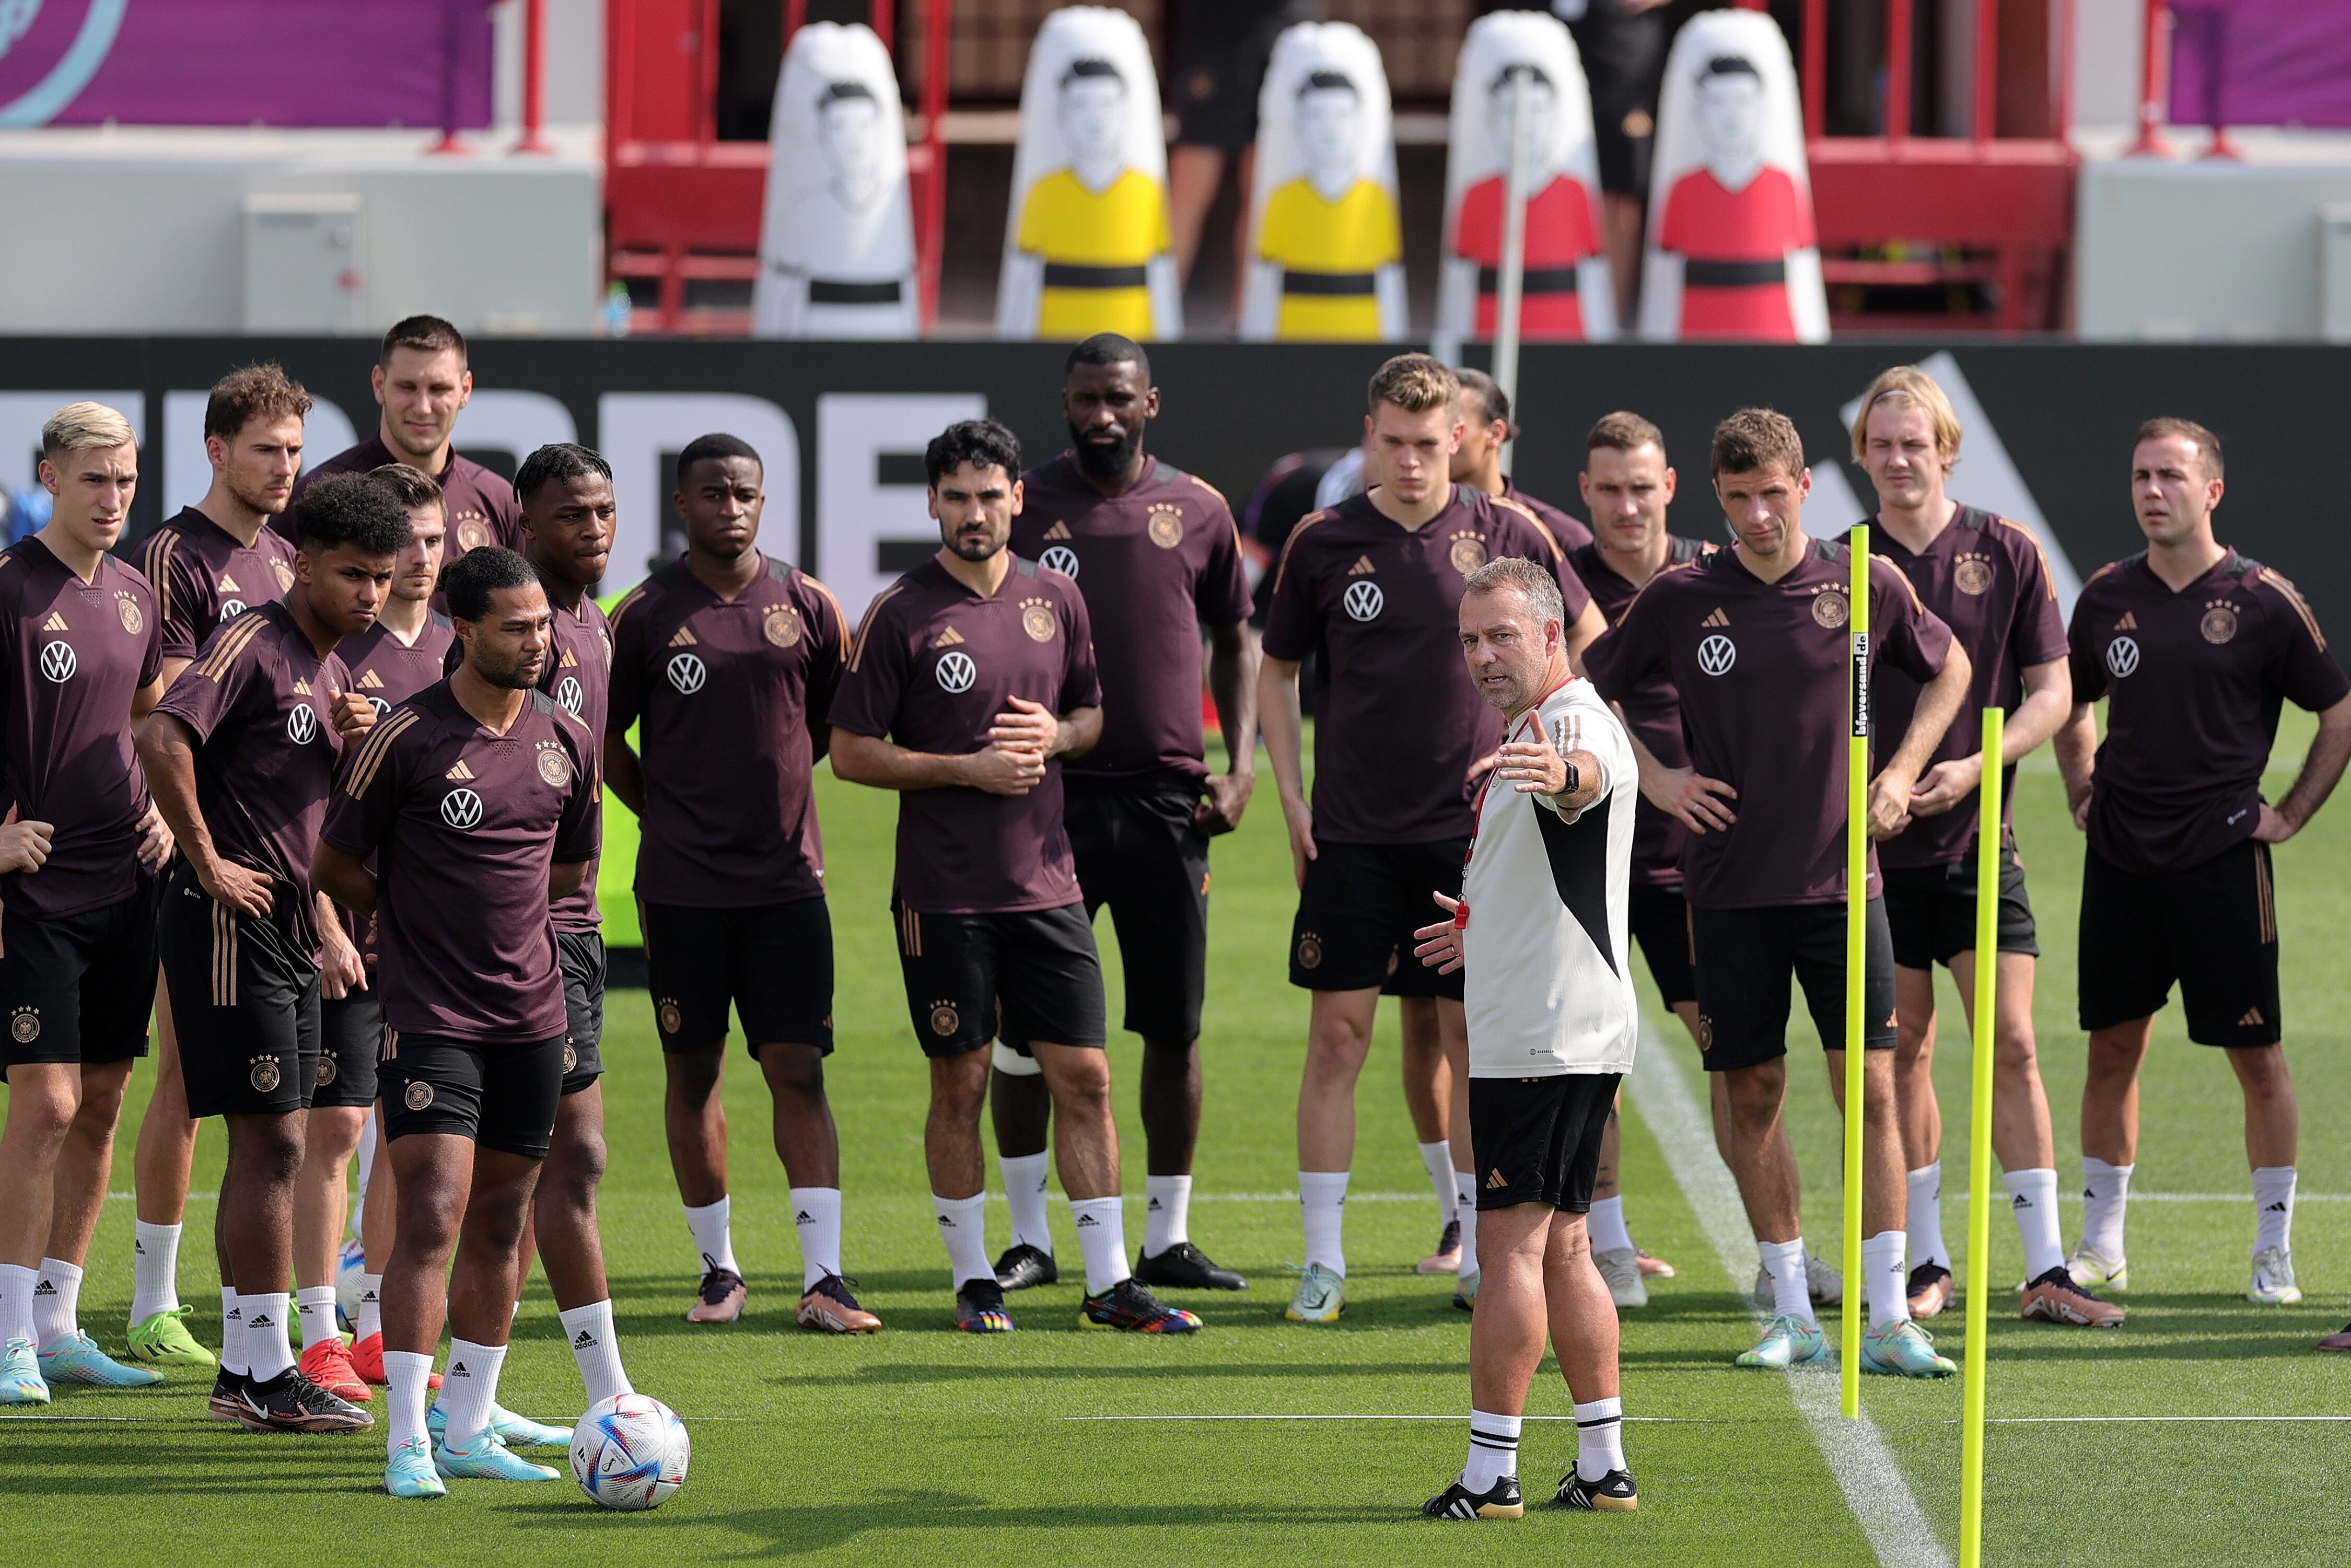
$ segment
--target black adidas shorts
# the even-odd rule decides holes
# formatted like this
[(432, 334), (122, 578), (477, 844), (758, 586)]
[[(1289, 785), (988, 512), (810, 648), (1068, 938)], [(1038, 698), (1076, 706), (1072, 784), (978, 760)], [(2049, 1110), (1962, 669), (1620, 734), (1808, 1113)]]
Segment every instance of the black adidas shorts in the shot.
[(569, 1097), (594, 1084), (601, 1075), (601, 1050), (606, 972), (606, 949), (600, 931), (569, 932), (557, 931), (558, 955), (564, 985), (568, 1030), (562, 1056), (562, 1095)]
[[(1971, 840), (1961, 860), (1938, 866), (1883, 868), (1885, 902), (1896, 963), (1900, 967), (1925, 971), (1976, 946), (1976, 904), (1979, 841)], [(2037, 932), (2022, 867), (2011, 838), (2002, 843), (1998, 904), (1997, 951), (2038, 956)]]
[(340, 999), (322, 998), (320, 1005), (322, 1046), (312, 1108), (369, 1107), (374, 1103), (377, 1092), (377, 1069), (385, 1033), (381, 999), (373, 989), (353, 991)]
[[(1843, 903), (1729, 909), (1692, 908), (1691, 919), (1699, 1018), (1698, 1038), (1703, 1064), (1710, 1071), (1736, 1071), (1785, 1056), (1792, 976), (1800, 986), (1825, 1051), (1842, 1051), (1845, 1042), (1845, 910)], [(1896, 1044), (1894, 962), (1884, 900), (1873, 897), (1865, 904), (1865, 1050), (1891, 1050)]]
[(532, 1042), (473, 1042), (444, 1037), (389, 1031), (378, 1078), (384, 1107), (384, 1135), (391, 1140), (412, 1134), (444, 1134), (466, 1137), (485, 1147), (540, 1160), (548, 1155), (562, 1092), (565, 1036)]
[(1065, 774), (1064, 819), (1089, 920), (1107, 904), (1118, 936), (1125, 988), (1124, 1029), (1152, 1040), (1187, 1045), (1198, 1038), (1206, 977), (1209, 843), (1193, 820), (1202, 792), (1181, 774), (1099, 781)]
[[(278, 924), (279, 915), (259, 920), (237, 914), (205, 894), (192, 869), (183, 861), (167, 882), (158, 923), (158, 945), (172, 1010), (189, 1113), (195, 1118), (226, 1114), (289, 1113), (310, 1105), (319, 1069), (322, 1036), (319, 971), (304, 946)], [(281, 911), (292, 894), (282, 887), (277, 894)]]
[(1629, 924), (1631, 936), (1637, 941), (1665, 1007), (1669, 1009), (1697, 999), (1689, 910), (1680, 887), (1635, 883), (1629, 887)]
[(1587, 1214), (1593, 1198), (1604, 1135), (1622, 1076), (1616, 1073), (1576, 1073), (1529, 1078), (1469, 1078), (1469, 1112), (1479, 1212), (1541, 1202), (1567, 1212)]
[(2079, 919), (2079, 1022), (2086, 1031), (2107, 1028), (2151, 1015), (2166, 1006), (2175, 979), (2179, 986), (2189, 1039), (2215, 1048), (2275, 1045), (2282, 1038), (2278, 942), (2270, 847), (2250, 838), (2198, 864), (2177, 871), (2149, 873), (2127, 872), (2086, 850)]
[(1416, 844), (1367, 845), (1318, 841), (1318, 857), (1309, 862), (1291, 937), (1290, 983), (1316, 992), (1376, 989), (1388, 996), (1463, 998), (1463, 974), (1441, 975), (1415, 957), (1413, 931), (1445, 918), (1432, 893), (1458, 896), (1469, 840), (1459, 838)]
[(651, 992), (664, 1051), (695, 1053), (722, 1043), (727, 1034), (730, 1002), (753, 1056), (764, 1044), (783, 1043), (814, 1045), (825, 1055), (832, 1051), (833, 948), (827, 901), (820, 895), (771, 905), (729, 908), (642, 904), (640, 910)]
[(988, 1045), (1000, 1030), (1008, 1044), (1024, 1050), (1032, 1040), (1090, 1049), (1106, 1045), (1105, 1001), (1098, 954), (1082, 903), (1042, 911), (946, 915), (915, 912), (893, 898), (903, 975), (913, 1028), (926, 1057), (940, 1059), (957, 1057)]
[(148, 1054), (160, 880), (141, 873), (132, 895), (110, 904), (65, 916), (44, 918), (0, 908), (0, 1012), (6, 1019), (5, 1035), (0, 1038), (0, 1082), (12, 1064), (69, 1062), (97, 1065), (135, 1059)]

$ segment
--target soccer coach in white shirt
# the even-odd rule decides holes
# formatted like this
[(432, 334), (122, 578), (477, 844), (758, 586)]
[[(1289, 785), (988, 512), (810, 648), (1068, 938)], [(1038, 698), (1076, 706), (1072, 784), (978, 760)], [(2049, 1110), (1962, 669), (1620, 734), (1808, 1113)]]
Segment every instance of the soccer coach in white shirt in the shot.
[(1463, 1474), (1423, 1512), (1459, 1521), (1521, 1515), (1517, 1458), (1523, 1405), (1549, 1335), (1573, 1397), (1579, 1443), (1576, 1465), (1561, 1481), (1556, 1500), (1573, 1508), (1632, 1511), (1638, 1496), (1623, 1455), (1616, 1310), (1591, 1255), (1586, 1229), (1603, 1132), (1637, 1040), (1637, 1006), (1628, 965), (1627, 906), (1637, 775), (1628, 738), (1611, 709), (1569, 666), (1559, 590), (1543, 567), (1510, 558), (1494, 559), (1467, 577), (1458, 628), (1471, 681), (1505, 718), (1506, 737), (1481, 792), (1461, 901), (1433, 894), (1453, 918), (1417, 931), (1422, 963), (1446, 971), (1466, 967), (1471, 1136), (1476, 1156), (1481, 1285), (1472, 1322), (1470, 1440)]

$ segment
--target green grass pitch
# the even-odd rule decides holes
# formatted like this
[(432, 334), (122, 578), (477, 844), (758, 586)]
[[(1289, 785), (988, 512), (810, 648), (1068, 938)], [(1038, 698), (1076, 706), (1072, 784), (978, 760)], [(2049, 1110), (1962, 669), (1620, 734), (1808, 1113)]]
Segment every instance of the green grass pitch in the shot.
[[(195, 1376), (142, 1393), (65, 1392), (45, 1413), (0, 1418), (0, 1540), (10, 1560), (79, 1563), (390, 1560), (538, 1563), (650, 1550), (667, 1561), (1155, 1561), (1171, 1563), (1459, 1561), (1465, 1547), (1414, 1514), (1461, 1462), (1468, 1329), (1444, 1282), (1413, 1274), (1437, 1224), (1399, 1094), (1392, 1012), (1363, 1083), (1347, 1316), (1330, 1329), (1281, 1321), (1298, 1239), (1291, 1124), (1306, 1003), (1283, 979), (1291, 889), (1270, 778), (1239, 835), (1217, 842), (1196, 1239), (1253, 1280), (1248, 1294), (1196, 1300), (1208, 1331), (1179, 1342), (1079, 1333), (1074, 1283), (1013, 1298), (1019, 1333), (986, 1341), (955, 1334), (921, 1160), (924, 1063), (909, 1036), (886, 913), (892, 801), (825, 775), (820, 785), (840, 953), (839, 1043), (830, 1079), (843, 1145), (848, 1264), (888, 1328), (876, 1339), (831, 1341), (791, 1327), (799, 1263), (757, 1072), (738, 1051), (728, 1068), (737, 1239), (752, 1293), (744, 1322), (713, 1331), (681, 1322), (696, 1275), (662, 1144), (658, 1052), (643, 993), (613, 995), (605, 1051), (612, 1162), (601, 1209), (624, 1354), (636, 1384), (682, 1412), (695, 1441), (687, 1490), (653, 1515), (604, 1515), (570, 1487), (460, 1483), (441, 1504), (395, 1503), (381, 1495), (381, 1440), (247, 1437), (207, 1422)], [(2278, 856), (2290, 1041), (2305, 1111), (2298, 1254), (2308, 1305), (2265, 1311), (2243, 1302), (2251, 1204), (2189, 1198), (2133, 1206), (2129, 1325), (2106, 1335), (2016, 1322), (2007, 1287), (2020, 1272), (2012, 1224), (1994, 1214), (1988, 1561), (2010, 1563), (2083, 1547), (2150, 1564), (2343, 1561), (2335, 1500), (2346, 1470), (2346, 1427), (2314, 1423), (2017, 1423), (2015, 1417), (2336, 1415), (2351, 1369), (2308, 1349), (2342, 1322), (2351, 1281), (2351, 1147), (2338, 1132), (2351, 1079), (2339, 935), (2351, 913), (2351, 805), (2339, 803)], [(1474, 1552), (1490, 1562), (1869, 1563), (1875, 1556), (1782, 1378), (1732, 1370), (1751, 1324), (1708, 1247), (1636, 1103), (1628, 1107), (1625, 1184), (1635, 1237), (1682, 1270), (1625, 1324), (1627, 1446), (1645, 1499), (1636, 1516), (1531, 1514), (1477, 1532)], [(2045, 751), (2023, 770), (2017, 817), (2045, 946), (2037, 1007), (2064, 1188), (2074, 1191), (2082, 1037), (2073, 1021), (2074, 922), (2081, 853)], [(2245, 1194), (2238, 1098), (2224, 1063), (2164, 1019), (2149, 1062), (2137, 1190), (2162, 1195)], [(1867, 1381), (1865, 1404), (1946, 1551), (1957, 1542), (1959, 1386)], [(1792, 1107), (1811, 1239), (1824, 1254), (1838, 1245), (1837, 1125), (1800, 1008)], [(580, 1386), (542, 1283), (524, 1301), (502, 1397), (529, 1414), (575, 1413)], [(128, 1134), (82, 1299), (84, 1323), (119, 1350), (131, 1281)], [(1941, 1056), (1948, 1191), (1965, 1186), (1968, 1051), (1950, 1021)], [(180, 1282), (202, 1337), (216, 1333), (208, 1197), (192, 1204)], [(1521, 1471), (1534, 1502), (1573, 1460), (1572, 1427), (1531, 1424)], [(1113, 1044), (1129, 1193), (1142, 1190), (1132, 1039)], [(1427, 1416), (1421, 1420), (1122, 1422), (1102, 1416)], [(2311, 731), (2291, 715), (2269, 793), (2282, 792)], [(1547, 1363), (1529, 1413), (1564, 1416), (1567, 1396)], [(205, 1130), (195, 1188), (216, 1189), (221, 1138)], [(1694, 1092), (1694, 1053), (1670, 1021), (1660, 1038)], [(1946, 1229), (1965, 1248), (1965, 1207), (1951, 1201)], [(1959, 1354), (1957, 1313), (1937, 1324), (1943, 1349)], [(151, 1078), (141, 1071), (124, 1124), (133, 1128)], [(1101, 928), (1118, 1017), (1113, 938)]]

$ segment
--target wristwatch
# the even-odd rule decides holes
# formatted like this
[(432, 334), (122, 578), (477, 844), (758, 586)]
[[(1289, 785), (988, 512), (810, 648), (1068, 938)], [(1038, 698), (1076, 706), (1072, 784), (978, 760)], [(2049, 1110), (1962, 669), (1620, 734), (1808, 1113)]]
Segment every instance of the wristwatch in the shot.
[(1571, 760), (1564, 760), (1565, 782), (1558, 794), (1563, 796), (1571, 796), (1578, 791), (1580, 785), (1580, 779), (1577, 765)]

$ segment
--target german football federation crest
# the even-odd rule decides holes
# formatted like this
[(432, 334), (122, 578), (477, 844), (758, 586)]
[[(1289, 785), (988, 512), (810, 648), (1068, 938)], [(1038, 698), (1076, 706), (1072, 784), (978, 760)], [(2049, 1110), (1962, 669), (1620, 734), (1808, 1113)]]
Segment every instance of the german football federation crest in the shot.
[(1814, 593), (1811, 606), (1813, 619), (1824, 629), (1834, 630), (1845, 625), (1849, 618), (1849, 606), (1846, 593), (1839, 590), (1830, 589)]
[(19, 1044), (27, 1044), (37, 1039), (41, 1032), (42, 1026), (38, 1008), (30, 1006), (17, 1009), (11, 1020), (10, 1030), (12, 1038)]
[(433, 1084), (421, 1081), (413, 1081), (409, 1083), (403, 1095), (403, 1103), (410, 1111), (421, 1112), (430, 1107), (435, 1098)]
[(802, 636), (801, 621), (797, 612), (791, 607), (779, 605), (769, 609), (764, 617), (762, 625), (763, 634), (771, 644), (779, 648), (789, 648), (797, 644)]
[(1021, 622), (1023, 631), (1034, 641), (1040, 643), (1050, 642), (1058, 628), (1058, 622), (1050, 603), (1040, 597), (1022, 601)]
[(477, 511), (469, 509), (460, 512), (452, 521), (451, 529), (457, 541), (461, 554), (482, 547), (491, 542), (492, 537), (487, 519)]
[(563, 789), (571, 781), (571, 767), (569, 758), (559, 742), (542, 740), (538, 746), (536, 766), (539, 778), (551, 788)]
[(2237, 633), (2240, 622), (2237, 607), (2231, 601), (2210, 601), (2199, 623), (2199, 632), (2208, 643), (2217, 645), (2228, 643)]
[(291, 567), (282, 561), (272, 561), (272, 568), (281, 594), (289, 591), (295, 580), (295, 575)]
[(1472, 531), (1464, 530), (1454, 535), (1449, 548), (1448, 559), (1455, 570), (1465, 577), (1486, 563), (1489, 554), (1483, 537)]
[(1979, 596), (1988, 591), (1993, 583), (1994, 574), (1990, 557), (1971, 552), (1961, 556), (1955, 566), (1953, 582), (1959, 591), (1973, 596)]
[(939, 1001), (935, 1003), (930, 1014), (930, 1024), (935, 1033), (944, 1038), (954, 1035), (959, 1026), (959, 1015), (956, 1009), (948, 1001)]
[(1179, 507), (1171, 503), (1155, 503), (1148, 509), (1147, 535), (1155, 545), (1164, 549), (1173, 549), (1182, 543), (1183, 532), (1182, 515)]
[(115, 597), (118, 616), (124, 632), (134, 636), (143, 632), (143, 612), (135, 597), (126, 592), (118, 592)]
[(273, 1056), (259, 1058), (253, 1062), (249, 1071), (249, 1082), (255, 1092), (266, 1094), (276, 1091), (282, 1079), (282, 1071), (278, 1060)]

